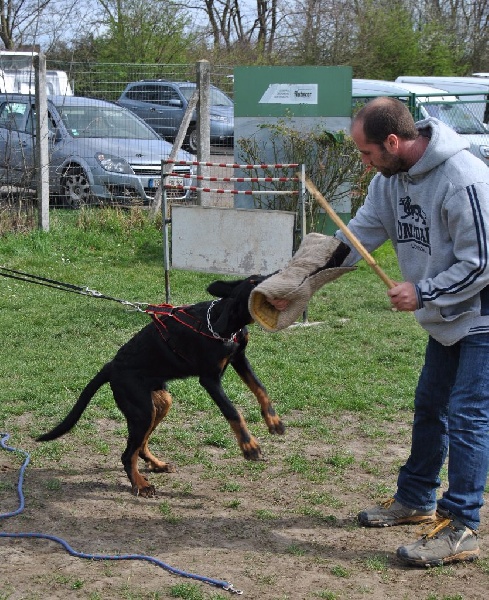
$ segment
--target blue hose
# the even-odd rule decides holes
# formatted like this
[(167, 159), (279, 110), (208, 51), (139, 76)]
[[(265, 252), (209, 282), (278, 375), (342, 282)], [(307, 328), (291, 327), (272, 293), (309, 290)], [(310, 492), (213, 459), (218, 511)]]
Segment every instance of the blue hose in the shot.
[[(31, 538), (46, 539), (60, 544), (71, 555), (80, 558), (95, 560), (140, 560), (150, 562), (173, 574), (188, 578), (194, 579), (223, 589), (232, 593), (241, 595), (243, 592), (234, 588), (234, 586), (228, 582), (214, 579), (183, 571), (167, 564), (153, 557), (144, 555), (134, 554), (109, 555), (84, 553), (76, 551), (64, 540), (58, 537), (52, 535), (41, 533), (12, 533), (0, 532), (0, 538)], [(23, 484), (25, 471), (30, 461), (30, 457), (28, 453), (22, 450), (8, 446), (6, 443), (10, 436), (6, 433), (0, 432), (0, 444), (2, 448), (8, 451), (17, 452), (24, 455), (25, 459), (20, 469), (17, 488), (19, 500), (19, 507), (14, 511), (6, 513), (0, 513), (0, 519), (12, 517), (21, 513), (24, 509), (25, 504), (23, 490)]]

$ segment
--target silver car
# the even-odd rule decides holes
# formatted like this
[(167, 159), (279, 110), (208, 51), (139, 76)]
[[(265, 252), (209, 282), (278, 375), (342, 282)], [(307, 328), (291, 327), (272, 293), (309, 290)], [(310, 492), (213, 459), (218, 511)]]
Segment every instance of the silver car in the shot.
[[(172, 148), (171, 144), (163, 140), (148, 126), (130, 111), (120, 106), (101, 100), (71, 96), (50, 96), (48, 100), (49, 154), (50, 195), (63, 205), (74, 207), (92, 203), (147, 204), (153, 199), (161, 181), (161, 160), (169, 157)], [(0, 94), (0, 184), (25, 188), (34, 188), (35, 169), (35, 105), (33, 95)], [(183, 176), (191, 174), (193, 167), (189, 165), (175, 165), (170, 176), (166, 178), (165, 183), (176, 186), (189, 186), (192, 182)], [(189, 199), (189, 191), (176, 187), (168, 191), (171, 199), (184, 200)], [(175, 160), (190, 162), (195, 161), (195, 156), (181, 150)]]

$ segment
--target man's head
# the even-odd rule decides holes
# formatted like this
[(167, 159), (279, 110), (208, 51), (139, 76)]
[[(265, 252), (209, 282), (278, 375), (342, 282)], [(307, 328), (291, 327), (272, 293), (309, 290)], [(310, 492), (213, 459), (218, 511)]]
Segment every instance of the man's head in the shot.
[(419, 136), (414, 120), (407, 106), (396, 98), (382, 97), (371, 101), (358, 112), (353, 121), (351, 129), (351, 135), (362, 156), (362, 161), (366, 164), (374, 167), (385, 176), (389, 177), (402, 171), (407, 171), (420, 157), (419, 149), (415, 147)]

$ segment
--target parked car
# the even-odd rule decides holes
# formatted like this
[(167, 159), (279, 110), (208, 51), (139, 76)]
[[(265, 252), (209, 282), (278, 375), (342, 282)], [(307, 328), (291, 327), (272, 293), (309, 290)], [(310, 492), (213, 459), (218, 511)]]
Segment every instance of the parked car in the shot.
[[(172, 145), (159, 137), (149, 126), (130, 111), (113, 103), (100, 100), (73, 96), (49, 96), (48, 102), (49, 170), (50, 194), (63, 204), (74, 207), (95, 202), (132, 204), (137, 203), (148, 204), (155, 195), (161, 181), (161, 160), (169, 157)], [(34, 188), (35, 172), (35, 104), (33, 96), (18, 94), (0, 94), (0, 184), (28, 188)], [(174, 165), (172, 175), (165, 180), (170, 185), (184, 185), (183, 175), (191, 173), (192, 165)], [(189, 198), (189, 191), (175, 188), (168, 193), (172, 199), (184, 200)], [(195, 160), (194, 156), (181, 150), (175, 160), (190, 162)]]
[(477, 118), (466, 104), (459, 102), (455, 96), (448, 93), (444, 90), (426, 85), (366, 79), (352, 79), (352, 98), (353, 106), (360, 105), (374, 97), (390, 95), (395, 96), (406, 102), (413, 102), (414, 116), (416, 120), (432, 117), (436, 117), (453, 129), (467, 141), (470, 145), (469, 151), (489, 166), (489, 131), (483, 123)]
[(453, 77), (431, 76), (398, 76), (395, 81), (402, 84), (407, 83), (414, 83), (426, 85), (442, 89), (464, 101), (468, 104), (471, 111), (484, 123), (489, 124), (489, 80), (482, 77)]
[[(189, 101), (196, 88), (196, 84), (191, 82), (174, 82), (163, 80), (145, 80), (129, 83), (117, 102), (128, 108), (144, 120), (160, 135), (168, 140), (173, 141), (177, 135)], [(234, 102), (218, 88), (210, 85), (210, 143), (214, 145), (232, 146), (234, 142)], [(196, 112), (194, 111), (184, 142), (186, 148), (196, 154), (197, 147)]]

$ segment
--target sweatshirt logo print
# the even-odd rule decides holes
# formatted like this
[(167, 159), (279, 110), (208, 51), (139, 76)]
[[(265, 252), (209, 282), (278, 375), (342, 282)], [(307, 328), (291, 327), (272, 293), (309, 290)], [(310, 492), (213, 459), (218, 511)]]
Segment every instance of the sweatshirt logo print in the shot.
[(426, 226), (427, 222), (426, 214), (419, 204), (412, 204), (410, 197), (407, 196), (399, 199), (399, 204), (403, 209), (403, 213), (398, 217), (397, 233), (398, 243), (405, 243), (412, 242), (426, 248), (431, 255), (431, 249), (429, 231), (429, 227)]

